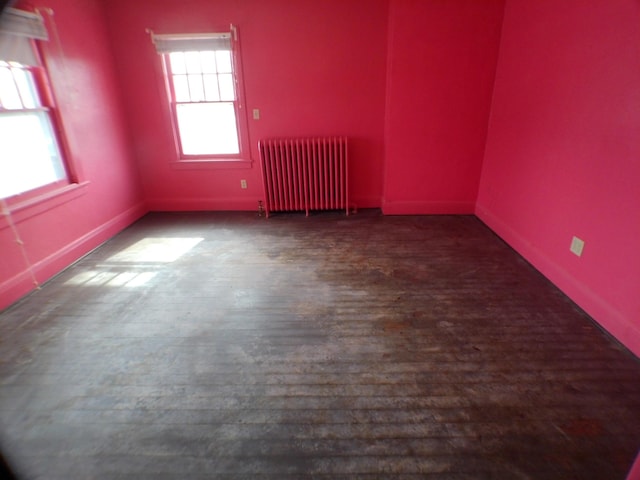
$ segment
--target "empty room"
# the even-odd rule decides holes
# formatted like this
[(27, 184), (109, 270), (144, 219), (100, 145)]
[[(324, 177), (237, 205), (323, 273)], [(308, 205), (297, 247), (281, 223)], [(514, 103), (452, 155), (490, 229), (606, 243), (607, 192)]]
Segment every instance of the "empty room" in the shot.
[(465, 479), (640, 479), (640, 133), (640, 3), (636, 0), (17, 0), (0, 2), (0, 477), (20, 479)]

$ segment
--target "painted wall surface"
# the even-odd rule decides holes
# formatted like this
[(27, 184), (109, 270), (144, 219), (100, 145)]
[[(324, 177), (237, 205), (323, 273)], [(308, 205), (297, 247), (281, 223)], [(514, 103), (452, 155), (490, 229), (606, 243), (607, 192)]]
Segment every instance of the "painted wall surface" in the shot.
[[(242, 0), (224, 0), (213, 2), (205, 0), (112, 0), (106, 3), (114, 50), (118, 59), (120, 80), (124, 86), (127, 111), (134, 140), (134, 153), (140, 165), (149, 208), (159, 210), (256, 210), (258, 200), (263, 199), (257, 142), (262, 138), (273, 136), (344, 135), (350, 137), (350, 161), (351, 197), (360, 207), (379, 206), (382, 189), (387, 0), (370, 0), (365, 5), (359, 0)], [(177, 159), (160, 59), (145, 29), (149, 28), (158, 33), (189, 33), (227, 30), (230, 24), (237, 26), (240, 39), (247, 109), (260, 109), (260, 120), (249, 119), (252, 168), (209, 168), (179, 169), (171, 166)], [(240, 179), (247, 179), (248, 189), (240, 189)]]
[(473, 0), (392, 0), (390, 5), (386, 137), (386, 165), (383, 212), (390, 214), (473, 213), (483, 157), (504, 4), (502, 0), (477, 1)]
[[(113, 58), (110, 50), (102, 6), (97, 0), (48, 0), (42, 3), (33, 1), (29, 6), (53, 9), (53, 21), (45, 14), (51, 38), (43, 47), (49, 69), (52, 87), (57, 99), (71, 159), (78, 169), (80, 181), (89, 183), (67, 189), (66, 193), (29, 205), (11, 206), (11, 218), (24, 245), (24, 250), (39, 282), (43, 282), (139, 217), (145, 210), (138, 172), (130, 152), (129, 138), (125, 126), (121, 99), (114, 72)], [(34, 287), (21, 247), (17, 243), (7, 215), (0, 214), (0, 309), (9, 305)], [(23, 3), (16, 3), (16, 7), (29, 8)]]
[[(514, 247), (618, 339), (640, 356), (640, 251), (637, 246), (640, 230), (640, 24), (640, 3), (633, 0), (538, 0), (507, 0), (506, 10), (486, 152), (477, 206), (477, 215)], [(586, 242), (582, 257), (578, 258), (568, 250), (574, 234)]]
[[(340, 0), (221, 0), (213, 3), (205, 0), (49, 0), (41, 5), (55, 10), (52, 39), (44, 48), (71, 156), (82, 183), (57, 196), (11, 211), (27, 257), (41, 283), (150, 209), (160, 210), (235, 209), (254, 210), (262, 193), (256, 141), (268, 136), (341, 134), (351, 137), (351, 197), (362, 207), (381, 206), (387, 214), (463, 213), (474, 212), (622, 342), (640, 355), (640, 258), (634, 243), (639, 236), (640, 180), (640, 88), (640, 4), (635, 0), (506, 0), (392, 0)], [(175, 169), (171, 165), (176, 158), (160, 61), (145, 30), (149, 28), (161, 34), (225, 29), (231, 22), (239, 27), (247, 109), (260, 108), (261, 120), (249, 120), (252, 168)], [(0, 309), (34, 288), (25, 258), (5, 215), (0, 215)], [(568, 249), (573, 234), (587, 241), (582, 258), (575, 257)], [(247, 190), (240, 189), (240, 178), (249, 181)]]

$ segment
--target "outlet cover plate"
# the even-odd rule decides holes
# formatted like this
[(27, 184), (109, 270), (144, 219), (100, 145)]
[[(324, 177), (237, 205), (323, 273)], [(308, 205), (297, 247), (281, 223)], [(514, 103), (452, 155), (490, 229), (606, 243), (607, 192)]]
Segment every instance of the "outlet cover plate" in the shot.
[(571, 242), (570, 251), (579, 257), (581, 256), (583, 251), (585, 242), (581, 239), (575, 236), (574, 235)]

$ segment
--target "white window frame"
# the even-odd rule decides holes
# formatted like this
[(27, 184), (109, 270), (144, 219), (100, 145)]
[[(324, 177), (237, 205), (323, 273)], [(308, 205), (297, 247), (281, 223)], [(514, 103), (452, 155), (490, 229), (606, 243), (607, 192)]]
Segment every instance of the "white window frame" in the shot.
[[(248, 134), (248, 125), (244, 97), (240, 56), (240, 51), (236, 26), (231, 26), (228, 32), (180, 34), (157, 34), (150, 32), (157, 51), (161, 56), (167, 96), (171, 112), (171, 125), (175, 142), (177, 161), (178, 166), (213, 164), (218, 166), (222, 163), (228, 166), (240, 166), (244, 164), (250, 164), (250, 144)], [(214, 52), (218, 50), (229, 50), (231, 59), (231, 80), (235, 97), (217, 100), (209, 98), (186, 99), (179, 99), (176, 93), (175, 77), (182, 76), (187, 72), (176, 73), (172, 69), (170, 57), (172, 53), (201, 52)], [(191, 153), (184, 148), (186, 136), (180, 129), (179, 109), (184, 105), (205, 105), (228, 104), (232, 105), (235, 118), (235, 129), (237, 133), (238, 152), (206, 153)], [(194, 77), (200, 74), (204, 80), (205, 74), (196, 73)], [(216, 72), (217, 78), (221, 78), (220, 72)]]
[(2, 85), (7, 86), (12, 80), (16, 88), (4, 92), (12, 91), (13, 95), (5, 95), (5, 104), (0, 90), (0, 123), (6, 123), (0, 135), (3, 145), (3, 163), (0, 168), (0, 197), (8, 199), (45, 189), (55, 188), (69, 183), (69, 177), (60, 146), (51, 107), (46, 102), (47, 95), (39, 81), (37, 67), (31, 67), (13, 62), (0, 61), (0, 73), (3, 77)]
[[(7, 162), (0, 169), (4, 184), (0, 191), (0, 200), (12, 205), (38, 198), (49, 198), (52, 193), (70, 185), (72, 181), (72, 175), (66, 160), (64, 141), (46, 69), (41, 61), (38, 46), (35, 42), (39, 40), (49, 40), (41, 14), (7, 8), (3, 13), (0, 23), (0, 65), (4, 79), (3, 87), (5, 95), (0, 100), (0, 116), (15, 125), (11, 118), (20, 118), (34, 125), (30, 138), (33, 142), (18, 140), (14, 138), (5, 139), (2, 161)], [(15, 176), (24, 178), (25, 170), (32, 173), (34, 168), (48, 170), (48, 174), (34, 175), (26, 181), (19, 181)], [(17, 161), (27, 162), (29, 166), (15, 165)]]

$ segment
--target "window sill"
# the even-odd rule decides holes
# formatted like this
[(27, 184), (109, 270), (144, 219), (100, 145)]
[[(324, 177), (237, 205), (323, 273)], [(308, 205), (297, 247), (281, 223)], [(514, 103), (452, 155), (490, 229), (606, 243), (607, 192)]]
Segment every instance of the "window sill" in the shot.
[[(13, 223), (17, 224), (37, 215), (44, 213), (49, 210), (68, 202), (87, 193), (88, 180), (84, 182), (70, 184), (63, 187), (16, 203), (2, 204), (0, 220), (0, 230), (9, 227), (9, 222), (7, 216), (10, 215)], [(5, 211), (5, 204), (8, 211)]]
[(181, 170), (198, 170), (221, 169), (251, 169), (253, 165), (253, 160), (237, 159), (203, 159), (201, 160), (180, 160), (171, 162), (171, 168)]

